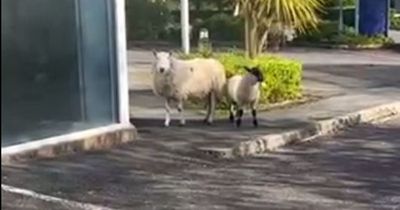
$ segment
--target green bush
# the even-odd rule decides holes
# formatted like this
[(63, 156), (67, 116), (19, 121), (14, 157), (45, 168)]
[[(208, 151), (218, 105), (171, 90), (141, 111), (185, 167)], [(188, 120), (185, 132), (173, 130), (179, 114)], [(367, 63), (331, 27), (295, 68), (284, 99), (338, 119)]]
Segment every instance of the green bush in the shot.
[(393, 40), (389, 37), (387, 37), (383, 35), (372, 36), (368, 36), (357, 34), (356, 33), (354, 29), (354, 28), (349, 27), (341, 34), (334, 37), (331, 41), (332, 43), (337, 44), (343, 44), (356, 46), (359, 45), (383, 45), (392, 44)]
[(302, 35), (296, 38), (295, 41), (303, 41), (313, 43), (322, 43), (336, 45), (349, 45), (353, 46), (366, 45), (385, 45), (394, 43), (392, 39), (383, 35), (371, 36), (360, 35), (356, 33), (355, 29), (352, 27), (345, 27), (345, 30), (339, 34), (337, 28), (337, 22), (327, 21), (321, 23), (319, 27), (315, 30), (308, 33)]
[[(343, 21), (344, 25), (354, 27), (355, 25), (355, 7), (353, 6), (345, 6), (343, 10)], [(340, 12), (340, 9), (337, 7), (333, 7), (335, 8), (328, 8), (321, 13), (320, 17), (324, 20), (334, 21), (338, 21)]]
[(299, 36), (294, 40), (296, 40), (300, 41), (317, 42), (328, 42), (338, 34), (338, 22), (334, 21), (323, 21), (325, 22), (321, 22), (317, 28)]
[(397, 12), (393, 9), (391, 10), (390, 19), (390, 28), (396, 30), (400, 30), (400, 13), (395, 13)]
[(160, 0), (153, 2), (149, 0), (127, 0), (126, 5), (128, 35), (128, 40), (156, 40), (160, 39), (160, 35), (165, 32), (165, 27), (171, 22), (172, 18), (167, 7), (166, 3)]
[[(302, 76), (302, 65), (300, 62), (275, 56), (265, 55), (252, 59), (247, 58), (240, 52), (232, 52), (228, 53), (219, 53), (213, 54), (213, 57), (220, 61), (224, 65), (227, 77), (229, 78), (234, 75), (247, 73), (243, 68), (245, 66), (259, 66), (264, 74), (266, 79), (261, 86), (261, 103), (274, 103), (283, 101), (296, 99), (302, 96), (302, 90), (301, 86)], [(193, 54), (189, 55), (179, 56), (184, 59), (188, 59), (198, 57), (202, 57), (198, 54)], [(221, 103), (223, 104), (222, 108), (227, 108), (226, 103)]]
[(215, 41), (241, 41), (243, 38), (243, 25), (242, 20), (238, 17), (234, 17), (231, 15), (223, 13), (218, 13), (220, 14), (215, 14), (208, 18), (204, 19), (195, 19), (193, 26), (193, 36), (194, 40), (198, 39), (199, 30), (202, 28), (206, 28), (209, 32), (210, 40)]
[[(338, 0), (325, 0), (325, 3), (324, 3), (326, 7), (332, 7), (339, 6)], [(355, 0), (343, 0), (343, 6), (354, 6), (355, 4)]]

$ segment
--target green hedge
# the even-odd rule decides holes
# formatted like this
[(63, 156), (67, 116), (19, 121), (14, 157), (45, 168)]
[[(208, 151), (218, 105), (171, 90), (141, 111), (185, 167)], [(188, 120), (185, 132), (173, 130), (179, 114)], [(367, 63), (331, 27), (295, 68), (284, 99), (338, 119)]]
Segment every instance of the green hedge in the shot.
[(393, 40), (389, 37), (387, 37), (383, 35), (371, 36), (359, 35), (352, 32), (348, 32), (337, 36), (332, 39), (332, 43), (352, 46), (374, 45), (384, 45), (382, 46), (393, 44)]
[(337, 26), (337, 22), (325, 21), (320, 24), (317, 30), (310, 31), (309, 33), (301, 35), (294, 40), (296, 41), (300, 41), (312, 43), (318, 43), (336, 45), (362, 46), (365, 45), (388, 45), (393, 43), (393, 40), (391, 38), (381, 35), (369, 37), (370, 36), (361, 35), (356, 33), (354, 28), (350, 27), (345, 27), (345, 30), (340, 34), (338, 33)]
[[(302, 95), (302, 89), (301, 85), (302, 79), (302, 64), (297, 61), (274, 56), (265, 55), (252, 59), (245, 58), (241, 52), (232, 52), (230, 53), (217, 53), (212, 56), (220, 61), (224, 65), (226, 72), (228, 78), (236, 74), (243, 74), (247, 71), (243, 70), (243, 66), (259, 66), (263, 72), (266, 79), (262, 84), (261, 99), (261, 103), (274, 103), (289, 100), (299, 99)], [(179, 57), (186, 59), (197, 57), (202, 57), (201, 54), (192, 54)]]

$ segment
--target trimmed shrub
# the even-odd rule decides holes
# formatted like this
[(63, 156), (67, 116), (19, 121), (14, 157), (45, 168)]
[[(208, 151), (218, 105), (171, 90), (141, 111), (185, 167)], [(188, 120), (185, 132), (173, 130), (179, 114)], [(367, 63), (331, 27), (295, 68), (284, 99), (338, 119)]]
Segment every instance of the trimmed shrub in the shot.
[(337, 44), (344, 44), (352, 46), (373, 45), (388, 45), (393, 43), (393, 40), (389, 37), (383, 36), (385, 35), (370, 36), (360, 35), (355, 32), (354, 28), (349, 27), (341, 34), (334, 37), (331, 41), (332, 43)]
[(364, 45), (389, 45), (393, 43), (392, 39), (383, 35), (373, 36), (371, 37), (363, 35), (356, 34), (354, 27), (345, 27), (345, 29), (340, 35), (337, 31), (337, 22), (326, 21), (326, 22), (321, 23), (317, 30), (312, 31), (306, 34), (304, 34), (296, 38), (295, 41), (303, 41), (313, 43), (319, 43), (335, 45), (363, 46)]
[[(266, 80), (262, 83), (261, 98), (261, 103), (273, 103), (300, 98), (302, 95), (302, 89), (301, 85), (302, 77), (302, 65), (300, 62), (275, 56), (263, 55), (253, 59), (246, 58), (241, 52), (231, 52), (229, 53), (217, 53), (212, 56), (220, 61), (224, 65), (226, 72), (228, 78), (236, 74), (244, 74), (247, 72), (242, 68), (245, 66), (259, 66), (265, 76)], [(181, 58), (186, 59), (201, 57), (200, 53), (188, 55), (180, 56)], [(227, 108), (226, 104), (225, 102), (221, 108)]]

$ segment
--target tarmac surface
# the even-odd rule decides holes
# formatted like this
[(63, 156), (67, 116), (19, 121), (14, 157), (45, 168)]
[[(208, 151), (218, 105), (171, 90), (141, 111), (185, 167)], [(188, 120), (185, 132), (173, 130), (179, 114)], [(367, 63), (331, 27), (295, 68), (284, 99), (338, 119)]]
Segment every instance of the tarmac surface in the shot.
[[(231, 160), (216, 160), (193, 156), (189, 154), (180, 154), (159, 145), (144, 147), (144, 142), (128, 145), (105, 152), (79, 155), (10, 166), (2, 167), (2, 184), (28, 189), (44, 194), (85, 203), (89, 203), (116, 209), (353, 209), (400, 209), (400, 155), (400, 116), (382, 124), (367, 124), (331, 137), (325, 137), (304, 144), (287, 147), (276, 152), (245, 159)], [(68, 209), (68, 207), (27, 197), (2, 192), (2, 209)]]

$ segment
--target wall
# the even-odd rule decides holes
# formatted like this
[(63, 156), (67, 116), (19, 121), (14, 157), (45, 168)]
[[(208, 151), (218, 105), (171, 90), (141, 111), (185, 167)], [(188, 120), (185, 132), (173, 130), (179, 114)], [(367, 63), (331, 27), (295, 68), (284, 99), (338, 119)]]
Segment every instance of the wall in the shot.
[(371, 36), (381, 34), (387, 35), (388, 31), (387, 32), (388, 20), (388, 12), (389, 7), (388, 0), (360, 0), (359, 19), (359, 30), (360, 34)]

